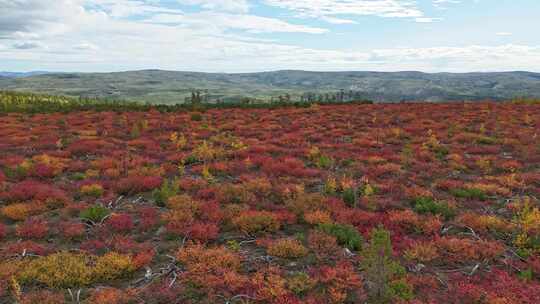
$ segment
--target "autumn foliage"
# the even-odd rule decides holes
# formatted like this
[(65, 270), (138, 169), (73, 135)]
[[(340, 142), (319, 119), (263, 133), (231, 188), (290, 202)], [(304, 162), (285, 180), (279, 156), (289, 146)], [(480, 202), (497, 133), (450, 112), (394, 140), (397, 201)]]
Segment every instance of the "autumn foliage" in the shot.
[(186, 303), (305, 304), (400, 303), (540, 304), (540, 136), (540, 107), (538, 103), (463, 103), (353, 104), (248, 109), (234, 108), (168, 112), (145, 107), (143, 111), (104, 111), (90, 110), (68, 113), (1, 113), (0, 118), (0, 303)]

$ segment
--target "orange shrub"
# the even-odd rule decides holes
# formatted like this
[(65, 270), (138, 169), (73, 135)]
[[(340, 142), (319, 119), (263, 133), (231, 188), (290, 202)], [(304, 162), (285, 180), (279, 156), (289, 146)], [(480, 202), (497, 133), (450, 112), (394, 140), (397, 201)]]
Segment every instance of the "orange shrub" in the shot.
[(462, 224), (471, 228), (477, 232), (483, 233), (492, 232), (504, 233), (511, 232), (515, 226), (503, 219), (493, 215), (482, 215), (470, 212), (467, 212), (458, 217), (457, 222), (462, 223)]
[(114, 288), (106, 288), (102, 289), (98, 289), (92, 292), (91, 296), (84, 303), (93, 304), (127, 304), (131, 300), (132, 300), (131, 296), (127, 293), (121, 290)]
[(218, 247), (208, 248), (198, 244), (189, 243), (176, 253), (176, 257), (180, 263), (184, 266), (185, 270), (182, 274), (181, 281), (201, 289), (205, 292), (205, 297), (210, 300), (216, 299), (217, 295), (231, 297), (245, 288), (248, 283), (248, 278), (239, 273), (241, 266), (241, 257), (235, 253), (224, 247)]
[(38, 215), (46, 211), (47, 209), (45, 205), (41, 203), (33, 201), (35, 202), (15, 203), (5, 206), (0, 209), (0, 212), (3, 216), (15, 221), (22, 221), (33, 215)]
[(465, 263), (472, 260), (476, 261), (493, 260), (499, 256), (504, 252), (504, 246), (497, 242), (493, 241), (474, 240), (468, 239), (462, 239), (450, 237), (445, 237), (436, 240), (434, 244), (437, 247), (443, 261), (450, 263)]
[(316, 210), (315, 211), (309, 212), (305, 214), (304, 215), (304, 220), (308, 223), (314, 225), (320, 224), (331, 223), (332, 219), (330, 213), (326, 211)]
[(277, 216), (274, 213), (266, 211), (244, 211), (234, 218), (232, 222), (234, 226), (244, 233), (248, 234), (252, 234), (262, 232), (274, 232), (280, 229), (280, 223)]
[(331, 257), (335, 257), (340, 248), (338, 245), (336, 237), (325, 233), (318, 230), (311, 230), (309, 233), (308, 240), (307, 240), (309, 248), (313, 250), (315, 254), (318, 259), (326, 259)]
[(390, 221), (408, 230), (416, 232), (421, 232), (427, 234), (435, 234), (439, 231), (442, 226), (442, 223), (439, 217), (429, 216), (421, 216), (408, 209), (409, 210), (397, 211), (390, 211), (388, 215)]
[(433, 243), (425, 242), (427, 243), (417, 242), (412, 245), (409, 249), (405, 250), (404, 254), (407, 259), (417, 261), (422, 263), (426, 263), (434, 260), (439, 257), (438, 249)]
[(80, 190), (81, 194), (86, 195), (84, 196), (89, 196), (98, 198), (102, 196), (104, 192), (104, 190), (102, 186), (98, 184), (89, 184), (91, 185), (86, 185), (82, 186)]

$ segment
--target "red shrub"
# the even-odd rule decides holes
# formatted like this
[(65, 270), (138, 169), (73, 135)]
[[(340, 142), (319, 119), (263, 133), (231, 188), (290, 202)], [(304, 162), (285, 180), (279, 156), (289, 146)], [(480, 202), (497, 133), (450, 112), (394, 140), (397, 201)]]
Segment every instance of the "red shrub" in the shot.
[(28, 254), (29, 253), (43, 256), (49, 252), (49, 249), (40, 244), (36, 243), (32, 241), (20, 241), (22, 242), (13, 243), (6, 246), (2, 248), (2, 255), (7, 256), (16, 255), (16, 254), (20, 255), (24, 252)]
[(49, 230), (48, 224), (45, 220), (37, 219), (30, 218), (23, 223), (17, 226), (16, 231), (16, 236), (23, 238), (27, 238), (42, 239), (48, 234)]
[(37, 303), (42, 304), (59, 304), (66, 303), (63, 293), (54, 293), (50, 291), (46, 290), (40, 291), (35, 291), (24, 294), (21, 299), (20, 304), (35, 304)]
[(188, 238), (199, 241), (203, 242), (207, 242), (211, 240), (215, 240), (219, 233), (219, 228), (216, 224), (200, 222), (196, 222), (189, 226), (185, 234)]
[(0, 240), (4, 238), (5, 236), (6, 238), (7, 232), (7, 228), (4, 224), (0, 223)]
[(128, 214), (114, 214), (107, 219), (107, 224), (113, 231), (118, 232), (130, 232), (134, 227), (134, 225), (132, 217)]
[(86, 231), (86, 227), (83, 223), (75, 222), (66, 222), (61, 224), (60, 225), (60, 231), (64, 236), (65, 237), (69, 239), (75, 239), (80, 237), (84, 235)]
[(121, 194), (134, 194), (142, 192), (146, 192), (152, 190), (161, 186), (162, 182), (162, 178), (158, 176), (130, 176), (132, 177), (127, 177), (119, 180), (116, 185), (116, 191)]
[(138, 210), (140, 222), (139, 223), (140, 227), (144, 230), (148, 230), (156, 226), (159, 222), (159, 215), (156, 208), (150, 207), (143, 207)]
[(224, 214), (222, 210), (221, 209), (219, 204), (215, 202), (209, 202), (211, 203), (202, 204), (200, 208), (200, 211), (201, 215), (200, 216), (202, 220), (209, 221), (214, 223), (218, 223), (222, 221), (224, 216)]
[(83, 251), (85, 251), (89, 253), (96, 254), (106, 249), (106, 245), (103, 241), (95, 239), (90, 239), (92, 240), (87, 240), (81, 243), (82, 244), (78, 247)]

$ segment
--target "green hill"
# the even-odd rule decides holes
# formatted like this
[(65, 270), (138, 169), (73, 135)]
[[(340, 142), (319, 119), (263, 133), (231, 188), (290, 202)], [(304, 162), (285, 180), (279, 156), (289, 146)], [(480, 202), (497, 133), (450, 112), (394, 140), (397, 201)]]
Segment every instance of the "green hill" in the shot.
[(186, 98), (190, 97), (193, 90), (201, 90), (209, 101), (237, 101), (244, 97), (268, 100), (289, 94), (292, 100), (300, 100), (302, 95), (306, 98), (338, 98), (341, 90), (350, 99), (361, 98), (384, 102), (408, 101), (412, 100), (436, 102), (458, 100), (507, 99), (520, 96), (540, 97), (540, 74), (528, 72), (474, 73), (455, 74), (451, 73), (440, 73), (432, 74), (417, 72), (330, 72), (284, 71), (232, 74), (166, 71), (158, 70), (134, 71), (110, 73), (63, 73), (36, 75), (25, 77), (0, 77), (0, 90), (23, 91), (59, 95), (106, 98), (171, 104), (184, 102)]

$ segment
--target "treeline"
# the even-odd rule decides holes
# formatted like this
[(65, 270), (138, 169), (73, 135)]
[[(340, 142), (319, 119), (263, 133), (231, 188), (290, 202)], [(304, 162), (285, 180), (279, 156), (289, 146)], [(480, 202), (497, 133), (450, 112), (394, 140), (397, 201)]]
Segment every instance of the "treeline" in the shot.
[[(322, 103), (335, 104), (344, 103), (346, 101), (331, 101), (327, 102), (300, 100), (302, 101), (293, 101), (289, 99), (282, 99), (266, 101), (258, 99), (245, 98), (241, 98), (237, 101), (231, 102), (224, 102), (219, 100), (214, 102), (206, 102), (199, 92), (194, 92), (191, 99), (186, 99), (185, 103), (172, 105), (144, 103), (140, 102), (81, 97), (77, 98), (70, 97), (8, 91), (0, 91), (0, 113), (47, 113), (62, 112), (85, 111), (147, 111), (152, 109), (162, 112), (191, 111), (202, 111), (207, 109), (232, 108), (266, 108), (289, 107), (308, 107), (315, 103)], [(346, 103), (356, 103), (366, 104), (374, 102), (366, 100), (351, 102)]]

